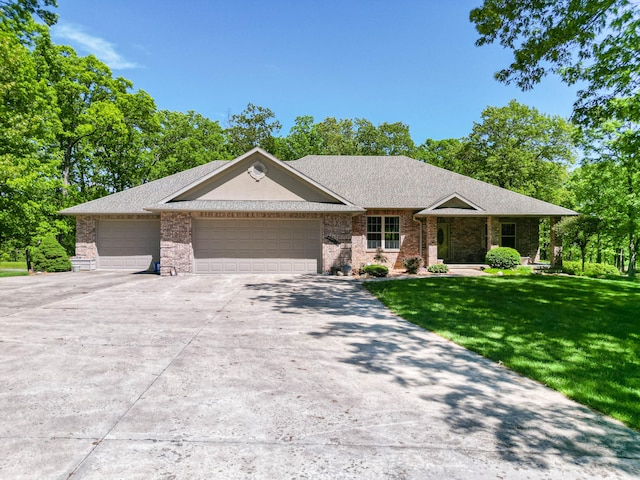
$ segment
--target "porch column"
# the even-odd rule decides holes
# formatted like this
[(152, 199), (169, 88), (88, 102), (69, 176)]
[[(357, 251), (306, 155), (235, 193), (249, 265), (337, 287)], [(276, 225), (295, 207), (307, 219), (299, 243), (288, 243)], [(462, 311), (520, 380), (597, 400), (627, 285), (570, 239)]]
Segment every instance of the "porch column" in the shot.
[(431, 217), (426, 217), (426, 252), (425, 265), (427, 266), (436, 264), (438, 259), (437, 244), (437, 217), (433, 217), (429, 216)]
[(554, 229), (555, 224), (560, 221), (560, 217), (550, 217), (550, 262), (552, 267), (562, 267), (562, 242), (561, 238), (557, 238)]
[(97, 221), (96, 217), (84, 216), (76, 216), (76, 240), (75, 255), (79, 258), (97, 260), (97, 248), (96, 239)]
[(487, 242), (486, 249), (487, 247), (487, 252), (495, 248), (499, 247), (500, 236), (499, 227), (499, 222), (492, 217), (488, 216), (487, 219)]

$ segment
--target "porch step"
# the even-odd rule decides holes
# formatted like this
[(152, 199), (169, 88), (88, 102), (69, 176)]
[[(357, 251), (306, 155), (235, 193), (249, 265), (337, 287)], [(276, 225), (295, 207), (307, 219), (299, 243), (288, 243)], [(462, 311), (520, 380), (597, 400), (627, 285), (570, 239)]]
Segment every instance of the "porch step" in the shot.
[(488, 265), (484, 264), (447, 264), (449, 263), (445, 264), (448, 266), (449, 270), (457, 270), (461, 269), (470, 270), (478, 270), (480, 271), (485, 268), (488, 268)]

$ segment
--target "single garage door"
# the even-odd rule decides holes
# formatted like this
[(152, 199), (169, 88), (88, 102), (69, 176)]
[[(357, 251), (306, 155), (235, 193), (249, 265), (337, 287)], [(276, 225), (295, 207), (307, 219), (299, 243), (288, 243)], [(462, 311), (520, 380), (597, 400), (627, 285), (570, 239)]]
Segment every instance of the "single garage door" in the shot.
[(209, 220), (199, 219), (194, 222), (193, 238), (194, 242), (195, 273), (201, 274), (220, 273), (319, 273), (321, 268), (321, 223), (319, 219), (308, 220), (286, 219), (222, 219)]
[(99, 220), (97, 229), (98, 269), (119, 269), (148, 270), (153, 268), (153, 262), (159, 261), (160, 253), (160, 220)]

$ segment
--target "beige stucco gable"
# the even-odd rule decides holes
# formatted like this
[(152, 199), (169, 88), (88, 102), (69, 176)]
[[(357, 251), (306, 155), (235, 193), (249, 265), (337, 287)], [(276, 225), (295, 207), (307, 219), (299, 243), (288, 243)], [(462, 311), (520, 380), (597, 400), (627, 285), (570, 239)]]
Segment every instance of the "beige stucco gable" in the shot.
[(184, 189), (165, 201), (169, 202), (182, 201), (285, 201), (331, 203), (337, 204), (344, 203), (340, 198), (332, 194), (322, 187), (299, 173), (274, 157), (259, 149), (255, 149), (231, 162), (224, 167)]

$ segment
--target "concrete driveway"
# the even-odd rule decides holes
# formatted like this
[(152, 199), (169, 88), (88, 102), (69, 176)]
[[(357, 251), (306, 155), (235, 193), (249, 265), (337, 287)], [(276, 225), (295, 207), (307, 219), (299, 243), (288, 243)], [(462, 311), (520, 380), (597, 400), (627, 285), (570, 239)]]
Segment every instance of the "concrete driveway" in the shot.
[(0, 279), (0, 478), (5, 479), (379, 479), (509, 479), (638, 478), (640, 474), (640, 435), (557, 394), (392, 315), (353, 280), (315, 276), (292, 277), (262, 276), (167, 277), (103, 272), (86, 272)]

